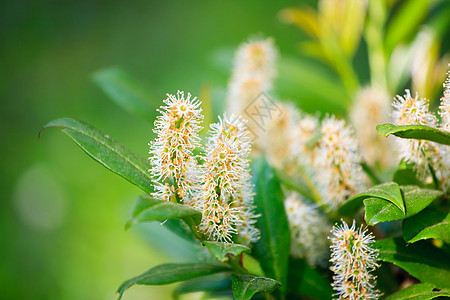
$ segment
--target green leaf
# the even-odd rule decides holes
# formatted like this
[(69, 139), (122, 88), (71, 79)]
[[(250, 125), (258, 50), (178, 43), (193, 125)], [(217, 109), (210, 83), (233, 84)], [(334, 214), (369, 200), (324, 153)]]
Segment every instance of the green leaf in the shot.
[(416, 172), (412, 166), (407, 164), (406, 164), (403, 160), (398, 168), (394, 173), (393, 177), (393, 181), (399, 184), (400, 185), (412, 185), (423, 186), (423, 184), (417, 177), (417, 176)]
[(415, 216), (404, 220), (402, 224), (403, 234), (405, 240), (409, 243), (413, 243), (423, 239), (439, 239), (447, 243), (450, 243), (450, 214), (447, 208), (447, 212), (442, 211), (432, 207), (428, 207)]
[(125, 290), (134, 285), (162, 285), (182, 281), (193, 278), (217, 273), (229, 271), (229, 268), (223, 265), (219, 265), (196, 263), (191, 263), (187, 264), (168, 264), (160, 265), (150, 269), (142, 274), (126, 281), (120, 286), (117, 292), (120, 300)]
[(259, 261), (266, 275), (279, 281), (282, 285), (281, 289), (284, 294), (286, 290), (290, 237), (289, 229), (284, 207), (284, 198), (279, 181), (274, 172), (265, 159), (258, 159), (252, 164), (253, 178), (256, 194), (255, 198), (256, 212), (262, 216), (258, 218), (257, 225), (261, 232), (261, 238), (255, 245), (254, 250), (254, 254)]
[(281, 57), (279, 64), (280, 75), (277, 79), (276, 84), (276, 89), (281, 98), (291, 99), (304, 111), (308, 113), (316, 113), (317, 111), (330, 112), (340, 115), (345, 115), (346, 111), (346, 107), (350, 104), (350, 98), (347, 92), (339, 83), (339, 78), (335, 77), (325, 68), (319, 64), (315, 64), (309, 59), (300, 59), (297, 57)]
[(123, 70), (117, 67), (105, 68), (94, 73), (92, 79), (112, 101), (116, 103), (120, 107), (133, 115), (139, 116), (151, 123), (153, 123), (156, 110), (159, 106), (149, 103), (159, 103), (159, 99), (154, 99), (147, 90), (146, 90), (134, 80)]
[(433, 299), (440, 296), (450, 296), (450, 292), (446, 290), (434, 291), (435, 288), (434, 285), (427, 283), (420, 283), (408, 287), (397, 292), (384, 299), (387, 300), (426, 300)]
[(148, 161), (140, 156), (134, 153), (94, 127), (81, 121), (69, 118), (61, 118), (50, 122), (43, 127), (39, 133), (39, 137), (43, 130), (52, 127), (60, 127), (65, 134), (66, 134), (92, 158), (113, 172), (121, 176), (147, 193), (151, 193), (153, 184), (152, 179), (148, 171), (149, 165)]
[(229, 243), (225, 243), (212, 241), (204, 241), (203, 243), (209, 250), (219, 261), (224, 262), (228, 260), (227, 255), (228, 254), (232, 254), (236, 256), (242, 253), (243, 252), (249, 252), (250, 248), (246, 246), (238, 244)]
[(300, 260), (296, 259), (290, 261), (289, 266), (289, 284), (288, 288), (290, 293), (294, 293), (298, 297), (310, 297), (313, 299), (323, 300), (327, 300), (332, 299), (333, 290), (332, 290), (330, 282), (323, 277), (317, 270), (312, 268), (307, 264), (305, 260)]
[(406, 215), (390, 202), (379, 198), (368, 198), (364, 200), (365, 210), (365, 219), (368, 225), (372, 226), (378, 223), (383, 222), (405, 219), (417, 214), (425, 208), (432, 202), (442, 196), (442, 192), (440, 191), (428, 189), (423, 189), (416, 187), (410, 187), (406, 186), (401, 188), (405, 205)]
[(435, 247), (426, 241), (423, 241), (407, 245), (403, 239), (404, 238), (389, 238), (375, 242), (374, 244), (374, 248), (379, 249), (379, 259), (388, 262), (392, 263), (403, 269), (416, 278), (423, 282), (427, 282), (433, 284), (439, 288), (450, 288), (450, 281), (447, 279), (450, 278), (450, 262), (448, 259), (448, 254), (441, 249)]
[(179, 295), (197, 292), (211, 292), (231, 290), (232, 283), (230, 279), (223, 276), (223, 274), (217, 274), (211, 275), (206, 277), (196, 278), (185, 281), (179, 284), (177, 288), (174, 291), (174, 298), (177, 299)]
[(391, 134), (401, 138), (412, 139), (420, 139), (427, 140), (446, 145), (450, 145), (450, 133), (448, 132), (439, 130), (435, 128), (423, 125), (395, 125), (388, 123), (377, 125), (376, 129), (381, 136), (385, 137)]
[[(436, 1), (434, 0), (425, 1), (421, 0), (409, 0), (404, 2), (393, 17), (391, 22), (388, 25), (386, 31), (385, 44), (389, 54), (392, 50), (396, 45), (397, 45), (403, 42), (413, 35), (417, 28), (423, 21), (429, 11), (431, 4)], [(411, 18), (412, 15), (415, 18)]]
[(192, 218), (195, 224), (199, 224), (201, 220), (201, 212), (198, 211), (186, 205), (179, 204), (152, 198), (147, 195), (141, 195), (138, 199), (133, 210), (131, 219), (127, 222), (125, 227), (127, 229), (133, 225), (144, 222), (157, 221), (161, 222), (170, 219), (182, 219), (186, 220)]
[(362, 206), (363, 200), (369, 198), (373, 198), (382, 199), (388, 201), (397, 207), (405, 215), (405, 209), (399, 185), (394, 182), (389, 182), (372, 187), (361, 193), (351, 198), (344, 203), (338, 210), (340, 214), (348, 216), (354, 215)]
[(276, 288), (280, 286), (280, 283), (273, 279), (264, 277), (258, 277), (250, 275), (231, 274), (232, 281), (233, 299), (238, 300), (247, 300), (252, 298), (256, 293), (261, 292), (271, 292)]

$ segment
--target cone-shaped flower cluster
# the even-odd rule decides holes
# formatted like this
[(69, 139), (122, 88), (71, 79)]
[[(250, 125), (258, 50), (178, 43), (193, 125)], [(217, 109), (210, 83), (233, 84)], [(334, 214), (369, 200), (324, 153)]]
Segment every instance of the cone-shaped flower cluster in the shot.
[(244, 110), (260, 93), (269, 91), (272, 87), (275, 74), (275, 60), (277, 56), (277, 52), (274, 47), (272, 39), (256, 39), (243, 44), (239, 48), (236, 52), (232, 76), (229, 85), (228, 98), (229, 112), (237, 114), (241, 114)]
[(187, 204), (192, 202), (191, 197), (193, 185), (196, 181), (196, 161), (192, 151), (199, 145), (199, 133), (203, 116), (201, 113), (200, 103), (195, 96), (192, 100), (189, 92), (185, 98), (184, 92), (178, 91), (176, 95), (167, 94), (168, 98), (164, 100), (165, 105), (158, 110), (161, 114), (154, 123), (155, 127), (153, 131), (157, 134), (157, 138), (150, 143), (150, 160), (152, 167), (150, 170), (155, 179), (155, 192), (153, 196), (169, 201), (172, 197), (176, 197)]
[(444, 94), (442, 98), (441, 99), (441, 105), (439, 106), (440, 110), (439, 113), (441, 117), (441, 128), (445, 130), (450, 131), (450, 72), (448, 72), (448, 76), (444, 84)]
[(206, 148), (203, 157), (204, 163), (201, 168), (201, 195), (200, 206), (203, 215), (199, 229), (211, 239), (221, 241), (230, 242), (233, 234), (238, 233), (243, 243), (259, 239), (259, 232), (254, 226), (256, 216), (253, 213), (253, 200), (252, 187), (250, 183), (251, 176), (249, 172), (249, 161), (248, 157), (251, 149), (249, 137), (244, 121), (240, 118), (233, 116), (228, 118), (225, 114), (218, 123), (212, 124)]
[(378, 299), (381, 294), (375, 289), (376, 281), (376, 277), (370, 273), (379, 266), (377, 263), (378, 251), (370, 246), (375, 241), (374, 237), (371, 233), (367, 233), (367, 229), (364, 231), (362, 226), (358, 229), (355, 228), (355, 220), (350, 228), (343, 220), (341, 225), (335, 225), (331, 231), (333, 235), (330, 239), (331, 241), (331, 256), (330, 261), (332, 265), (330, 268), (334, 273), (333, 279), (334, 281), (332, 285), (339, 299), (359, 300), (368, 299)]
[(331, 226), (328, 222), (327, 218), (319, 212), (319, 210), (315, 205), (306, 203), (302, 196), (296, 193), (291, 193), (284, 202), (286, 214), (288, 219), (291, 237), (290, 252), (293, 257), (302, 258), (306, 258), (309, 264), (313, 266), (326, 264), (329, 256), (329, 242), (327, 238)]
[(323, 119), (320, 131), (322, 135), (315, 157), (314, 162), (317, 178), (321, 178), (318, 182), (320, 192), (323, 199), (331, 208), (335, 208), (345, 201), (349, 196), (358, 192), (363, 189), (363, 182), (364, 174), (360, 164), (360, 158), (357, 141), (354, 137), (353, 129), (342, 120), (338, 120), (333, 116)]
[(385, 139), (379, 135), (375, 129), (378, 124), (389, 122), (391, 110), (390, 103), (390, 98), (387, 92), (383, 89), (379, 87), (366, 87), (358, 92), (351, 113), (351, 120), (356, 132), (356, 136), (360, 144), (362, 156), (367, 163), (372, 166), (377, 165), (381, 167), (387, 167), (393, 163), (392, 155), (389, 154), (394, 150), (389, 139)]
[[(411, 140), (397, 139), (400, 150), (400, 157), (405, 161), (412, 164), (416, 167), (418, 174), (421, 179), (425, 179), (431, 177), (430, 169), (432, 168), (441, 186), (446, 191), (449, 187), (448, 179), (450, 175), (450, 147), (425, 140), (409, 139)], [(438, 121), (436, 117), (429, 109), (429, 105), (427, 99), (419, 99), (417, 93), (414, 99), (411, 95), (409, 90), (406, 90), (406, 95), (403, 97), (398, 96), (393, 105), (394, 109), (393, 114), (394, 122), (398, 125), (425, 125), (437, 128), (439, 127)], [(442, 126), (445, 127), (445, 118), (448, 113), (448, 106), (446, 110), (445, 100), (446, 94), (444, 94), (440, 113), (444, 121)]]

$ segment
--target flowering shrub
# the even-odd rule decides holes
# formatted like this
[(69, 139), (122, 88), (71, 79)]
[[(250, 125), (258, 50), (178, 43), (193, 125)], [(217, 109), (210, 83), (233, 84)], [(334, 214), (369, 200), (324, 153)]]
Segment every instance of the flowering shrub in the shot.
[[(449, 210), (450, 160), (450, 78), (444, 83), (444, 94), (436, 111), (430, 110), (429, 101), (409, 91), (391, 101), (387, 64), (374, 65), (381, 50), (372, 39), (382, 38), (375, 25), (384, 22), (373, 0), (367, 7), (361, 2), (354, 6), (356, 27), (348, 26), (349, 31), (328, 35), (338, 15), (330, 15), (330, 10), (343, 8), (336, 1), (320, 1), (318, 15), (330, 17), (317, 22), (310, 10), (286, 9), (280, 15), (285, 21), (295, 24), (316, 38), (314, 54), (335, 69), (348, 93), (356, 102), (348, 111), (348, 120), (334, 114), (303, 112), (295, 104), (276, 99), (274, 89), (279, 55), (273, 39), (252, 39), (237, 49), (224, 109), (216, 123), (206, 125), (202, 100), (182, 91), (167, 96), (154, 123), (155, 139), (150, 142), (149, 160), (142, 158), (88, 124), (68, 118), (52, 121), (44, 127), (59, 127), (95, 160), (143, 190), (145, 194), (137, 200), (127, 227), (144, 222), (158, 221), (208, 252), (207, 258), (201, 263), (159, 265), (125, 282), (118, 288), (119, 299), (131, 285), (158, 285), (184, 281), (175, 292), (179, 294), (204, 290), (205, 298), (223, 295), (237, 299), (249, 299), (253, 297), (313, 299), (405, 299), (413, 297), (427, 299), (450, 295), (450, 268), (448, 244), (450, 240)], [(348, 62), (354, 54), (363, 29), (366, 25), (372, 81), (372, 86), (360, 87)], [(108, 69), (98, 81), (107, 92), (117, 87), (122, 93), (110, 93), (112, 99), (129, 107), (149, 107), (142, 100), (132, 96), (133, 91), (119, 79), (124, 74)], [(336, 52), (329, 52), (330, 38), (335, 39)], [(393, 45), (386, 41), (386, 51), (395, 56)], [(413, 85), (420, 86), (421, 78), (412, 79)], [(387, 143), (383, 137), (392, 136)]]

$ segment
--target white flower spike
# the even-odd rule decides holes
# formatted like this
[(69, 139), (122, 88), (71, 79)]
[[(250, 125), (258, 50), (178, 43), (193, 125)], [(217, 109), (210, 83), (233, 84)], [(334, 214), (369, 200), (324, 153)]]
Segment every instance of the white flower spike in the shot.
[(150, 155), (151, 169), (149, 170), (155, 178), (155, 192), (153, 196), (166, 201), (172, 201), (173, 197), (177, 197), (177, 202), (181, 201), (186, 204), (192, 204), (191, 195), (193, 187), (197, 177), (196, 166), (196, 160), (193, 154), (194, 149), (200, 145), (199, 131), (203, 128), (200, 125), (203, 119), (200, 106), (201, 102), (195, 97), (191, 99), (191, 95), (189, 92), (186, 98), (184, 92), (178, 90), (177, 95), (167, 94), (168, 98), (164, 100), (165, 105), (158, 110), (161, 114), (154, 123), (155, 127), (153, 131), (157, 134), (156, 139), (149, 143), (150, 149)]
[(380, 295), (379, 291), (375, 289), (376, 281), (376, 277), (370, 273), (379, 267), (377, 262), (378, 250), (372, 248), (371, 245), (375, 240), (374, 236), (361, 226), (359, 229), (356, 229), (355, 220), (350, 228), (343, 220), (341, 225), (335, 225), (331, 232), (333, 235), (330, 239), (332, 243), (330, 247), (331, 251), (331, 256), (330, 261), (332, 265), (330, 268), (334, 273), (333, 279), (334, 281), (332, 285), (338, 299), (360, 300), (367, 299), (378, 299)]
[(305, 258), (310, 265), (315, 266), (319, 265), (323, 266), (327, 263), (329, 255), (329, 242), (327, 238), (331, 226), (325, 216), (321, 214), (316, 206), (305, 202), (299, 194), (292, 192), (286, 199), (284, 203), (286, 214), (288, 219), (291, 237), (290, 253), (294, 257), (301, 258)]
[(254, 226), (257, 217), (254, 213), (252, 186), (250, 182), (249, 161), (248, 157), (251, 149), (249, 137), (244, 121), (240, 118), (232, 115), (229, 119), (225, 114), (218, 123), (212, 124), (208, 141), (203, 157), (204, 163), (201, 168), (201, 194), (200, 207), (203, 216), (199, 229), (211, 239), (226, 242), (232, 242), (232, 234), (238, 234), (243, 243), (258, 241), (260, 232)]

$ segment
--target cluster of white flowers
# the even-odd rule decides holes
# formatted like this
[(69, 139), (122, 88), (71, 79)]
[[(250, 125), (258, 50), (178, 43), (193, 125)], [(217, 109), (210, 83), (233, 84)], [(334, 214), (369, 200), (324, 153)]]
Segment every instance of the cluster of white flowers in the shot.
[(356, 229), (355, 220), (350, 228), (343, 220), (341, 225), (335, 225), (331, 231), (333, 235), (330, 239), (331, 241), (331, 257), (330, 261), (333, 265), (329, 268), (334, 272), (333, 281), (332, 285), (339, 299), (359, 300), (368, 299), (378, 299), (380, 295), (379, 291), (375, 290), (376, 281), (376, 277), (370, 273), (380, 266), (377, 264), (378, 250), (372, 248), (370, 244), (374, 242), (374, 236), (362, 227)]
[(154, 131), (157, 135), (156, 139), (150, 143), (150, 157), (151, 167), (150, 171), (154, 177), (155, 191), (152, 196), (167, 201), (189, 205), (201, 211), (203, 217), (199, 228), (208, 238), (220, 241), (232, 242), (232, 235), (238, 234), (240, 242), (246, 243), (258, 241), (259, 237), (259, 232), (255, 225), (257, 216), (253, 212), (253, 196), (248, 156), (251, 150), (250, 141), (245, 123), (240, 117), (233, 116), (220, 118), (220, 123), (212, 124), (207, 144), (203, 154), (198, 158), (203, 160), (203, 165), (198, 163), (198, 159), (193, 153), (196, 148), (200, 146), (199, 132), (203, 118), (199, 101), (188, 93), (186, 98), (183, 92), (178, 91), (176, 96), (170, 94), (159, 111), (161, 115), (156, 118)]
[(241, 118), (233, 116), (229, 118), (225, 115), (216, 124), (212, 124), (208, 141), (203, 157), (204, 163), (201, 168), (201, 199), (202, 219), (199, 229), (210, 238), (216, 240), (230, 242), (233, 234), (238, 233), (243, 242), (256, 241), (259, 237), (259, 231), (255, 228), (256, 216), (253, 212), (253, 197), (248, 157), (251, 150), (249, 135), (245, 123)]
[[(436, 176), (439, 181), (441, 186), (444, 190), (448, 190), (450, 183), (447, 181), (450, 176), (450, 146), (439, 144), (428, 140), (406, 139), (397, 139), (399, 150), (400, 158), (407, 162), (412, 164), (416, 167), (418, 175), (422, 180), (431, 177), (430, 169), (434, 170)], [(428, 99), (419, 99), (417, 94), (413, 99), (409, 90), (406, 90), (406, 95), (402, 97), (399, 95), (393, 103), (394, 110), (392, 115), (394, 119), (395, 124), (400, 125), (425, 125), (437, 128), (439, 127), (438, 121), (436, 117), (429, 109)], [(443, 99), (440, 112), (444, 119), (448, 113), (448, 106), (446, 112), (445, 93)], [(445, 127), (445, 120), (442, 125)]]
[(364, 183), (365, 175), (360, 164), (360, 157), (358, 147), (358, 143), (350, 126), (346, 124), (344, 120), (338, 120), (333, 116), (325, 118), (322, 122), (320, 130), (322, 136), (319, 141), (314, 160), (314, 167), (317, 178), (321, 178), (317, 182), (323, 200), (333, 209), (337, 208), (341, 204), (350, 196), (361, 191), (364, 187)]
[(230, 80), (227, 101), (229, 106), (228, 111), (235, 114), (241, 114), (244, 110), (260, 93), (269, 91), (272, 87), (274, 78), (276, 74), (275, 69), (275, 61), (277, 56), (277, 52), (273, 44), (272, 39), (255, 39), (241, 45), (236, 52), (232, 75)]
[(290, 252), (293, 257), (301, 258), (305, 258), (310, 265), (314, 266), (319, 265), (324, 266), (328, 261), (329, 253), (328, 249), (329, 243), (327, 237), (331, 226), (328, 222), (327, 218), (319, 212), (319, 209), (314, 204), (307, 204), (300, 194), (292, 192), (286, 199), (284, 203), (285, 209), (289, 224), (291, 239)]
[(392, 154), (393, 148), (389, 139), (385, 139), (379, 135), (375, 129), (378, 124), (389, 122), (391, 110), (390, 103), (390, 97), (386, 91), (379, 87), (371, 87), (364, 88), (358, 92), (351, 112), (351, 120), (356, 132), (356, 136), (360, 144), (362, 156), (369, 165), (384, 167), (390, 166), (392, 162)]
[(298, 110), (292, 104), (286, 103), (275, 103), (281, 112), (280, 117), (273, 118), (267, 121), (265, 131), (259, 138), (263, 141), (260, 143), (271, 166), (277, 169), (282, 169), (288, 173), (294, 172), (296, 170), (289, 170), (289, 167), (293, 167), (292, 163), (293, 157), (291, 154), (293, 142), (296, 142), (292, 133), (300, 118)]
[(193, 186), (196, 181), (196, 159), (193, 153), (194, 149), (200, 145), (199, 131), (203, 128), (200, 125), (203, 119), (202, 111), (200, 107), (200, 101), (195, 97), (191, 99), (191, 94), (188, 93), (186, 99), (183, 91), (178, 91), (176, 95), (167, 94), (168, 98), (164, 100), (165, 105), (158, 110), (161, 114), (154, 123), (155, 127), (153, 131), (157, 134), (157, 138), (153, 141), (149, 143), (150, 149), (150, 155), (149, 159), (152, 166), (150, 170), (155, 179), (155, 191), (154, 196), (170, 202), (174, 196), (186, 203), (191, 203), (192, 192)]
[(439, 113), (441, 117), (441, 128), (447, 131), (450, 131), (450, 72), (448, 72), (448, 76), (444, 84), (444, 94), (442, 98), (441, 99), (441, 104), (439, 107), (440, 110)]

